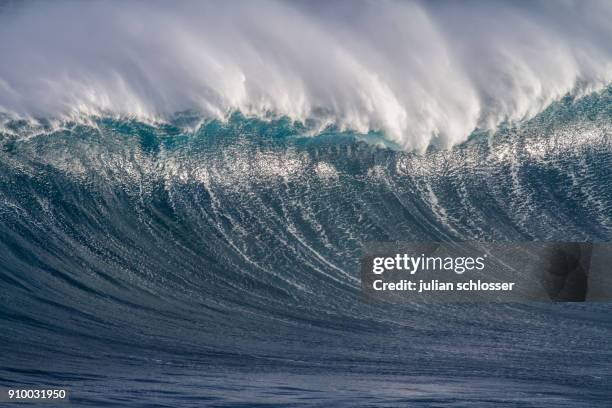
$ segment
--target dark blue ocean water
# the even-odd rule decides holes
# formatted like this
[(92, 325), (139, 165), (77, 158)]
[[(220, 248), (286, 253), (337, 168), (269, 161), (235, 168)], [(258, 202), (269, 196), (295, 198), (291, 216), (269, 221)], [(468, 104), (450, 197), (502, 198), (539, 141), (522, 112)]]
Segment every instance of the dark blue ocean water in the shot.
[(66, 124), (35, 129), (25, 123), (7, 123), (0, 138), (0, 386), (20, 388), (66, 388), (73, 406), (212, 407), (262, 406), (607, 407), (612, 399), (612, 306), (604, 303), (553, 304), (405, 305), (366, 304), (360, 301), (359, 258), (365, 242), (425, 240), (540, 241), (609, 241), (612, 237), (612, 94), (608, 91), (576, 101), (567, 98), (527, 123), (502, 128), (494, 135), (476, 133), (464, 144), (446, 152), (432, 148), (424, 156), (378, 147), (364, 141), (381, 136), (340, 133), (331, 128), (316, 137), (306, 136), (308, 128), (282, 119), (267, 122), (235, 115), (226, 123), (208, 121), (198, 124), (192, 114), (179, 115), (172, 124), (154, 126), (127, 120), (97, 118), (90, 124)]

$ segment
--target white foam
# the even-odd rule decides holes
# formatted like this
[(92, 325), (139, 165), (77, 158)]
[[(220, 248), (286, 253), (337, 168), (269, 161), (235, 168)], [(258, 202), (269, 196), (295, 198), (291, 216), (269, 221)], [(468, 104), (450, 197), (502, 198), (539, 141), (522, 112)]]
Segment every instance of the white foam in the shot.
[(475, 128), (493, 128), (503, 121), (517, 121), (531, 117), (567, 93), (585, 94), (612, 83), (612, 3), (606, 1), (505, 3), (477, 2), (290, 2), (261, 1), (239, 2), (122, 2), (109, 0), (85, 2), (60, 1), (54, 2), (8, 3), (0, 12), (0, 112), (23, 117), (76, 118), (91, 115), (117, 115), (155, 121), (184, 110), (195, 110), (214, 118), (225, 118), (232, 111), (264, 117), (285, 115), (295, 120), (315, 119), (320, 124), (334, 123), (341, 128), (359, 131), (383, 130), (388, 139), (406, 149), (424, 150), (431, 142), (445, 147), (464, 141)]

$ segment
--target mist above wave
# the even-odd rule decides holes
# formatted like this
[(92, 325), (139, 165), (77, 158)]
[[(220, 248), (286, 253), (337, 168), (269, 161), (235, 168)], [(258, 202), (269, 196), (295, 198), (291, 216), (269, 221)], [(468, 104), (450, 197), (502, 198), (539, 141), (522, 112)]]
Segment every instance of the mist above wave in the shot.
[(208, 116), (222, 119), (235, 110), (251, 116), (285, 116), (298, 121), (314, 120), (320, 127), (330, 124), (364, 133), (381, 129), (392, 142), (406, 149), (422, 150), (432, 143), (445, 147), (464, 141), (475, 128), (491, 129), (503, 121), (517, 121), (531, 117), (565, 94), (591, 92), (612, 83), (612, 2), (535, 2), (514, 4), (499, 2), (332, 2), (182, 2), (178, 3), (98, 1), (86, 2), (59, 1), (10, 4), (0, 11), (0, 112), (21, 117), (76, 117), (84, 115), (112, 114), (153, 121), (184, 110), (196, 110)]

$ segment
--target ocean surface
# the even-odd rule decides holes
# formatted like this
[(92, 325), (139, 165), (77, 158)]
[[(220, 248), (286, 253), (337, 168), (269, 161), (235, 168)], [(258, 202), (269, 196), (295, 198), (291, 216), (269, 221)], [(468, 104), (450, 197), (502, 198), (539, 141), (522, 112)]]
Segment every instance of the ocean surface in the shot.
[(610, 88), (579, 98), (567, 96), (528, 121), (501, 125), (495, 133), (475, 131), (467, 141), (449, 149), (430, 147), (421, 155), (381, 145), (381, 134), (344, 131), (331, 126), (313, 134), (309, 126), (284, 118), (264, 120), (235, 113), (227, 121), (211, 120), (187, 111), (157, 125), (118, 117), (93, 116), (89, 121), (32, 122), (6, 119), (0, 137), (0, 386), (7, 388), (67, 388), (71, 403), (56, 406), (215, 407), (337, 406), (342, 407), (609, 407), (612, 399), (612, 304), (601, 303), (439, 305), (366, 303), (360, 301), (359, 257), (366, 242), (407, 241), (611, 241), (612, 235), (612, 92)]

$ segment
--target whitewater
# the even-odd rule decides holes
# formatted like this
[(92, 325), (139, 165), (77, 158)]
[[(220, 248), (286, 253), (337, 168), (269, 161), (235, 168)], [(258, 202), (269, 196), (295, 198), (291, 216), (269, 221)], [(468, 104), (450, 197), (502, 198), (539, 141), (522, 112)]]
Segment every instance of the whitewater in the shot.
[(127, 117), (149, 122), (162, 122), (178, 112), (198, 111), (208, 118), (225, 119), (234, 112), (257, 118), (283, 117), (309, 124), (313, 134), (331, 125), (360, 133), (382, 131), (390, 145), (423, 152), (430, 145), (448, 147), (464, 141), (476, 129), (494, 130), (499, 124), (527, 120), (567, 94), (582, 95), (597, 91), (612, 83), (612, 5), (608, 1), (572, 2), (494, 3), (474, 1), (459, 5), (452, 2), (280, 2), (276, 1), (186, 2), (181, 3), (100, 1), (84, 2), (40, 2), (4, 3), (0, 15), (0, 111), (12, 118), (76, 120), (94, 115)]

